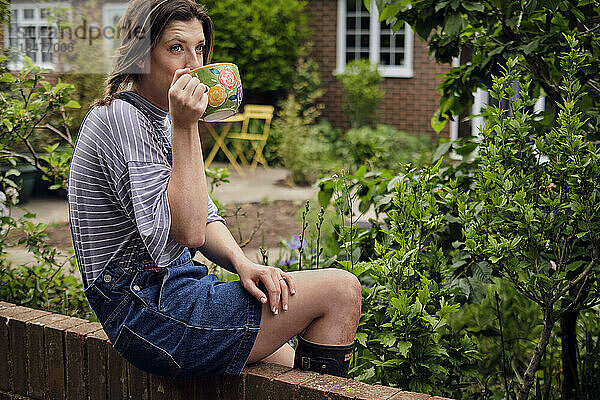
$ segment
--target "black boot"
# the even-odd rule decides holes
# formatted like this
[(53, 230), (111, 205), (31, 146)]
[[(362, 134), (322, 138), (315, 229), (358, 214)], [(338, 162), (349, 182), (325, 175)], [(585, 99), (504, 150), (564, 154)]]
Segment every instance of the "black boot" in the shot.
[(306, 370), (343, 377), (347, 377), (350, 361), (353, 351), (354, 343), (347, 345), (324, 345), (311, 342), (305, 339), (300, 334), (297, 335), (298, 343), (295, 353), (294, 368), (299, 368)]

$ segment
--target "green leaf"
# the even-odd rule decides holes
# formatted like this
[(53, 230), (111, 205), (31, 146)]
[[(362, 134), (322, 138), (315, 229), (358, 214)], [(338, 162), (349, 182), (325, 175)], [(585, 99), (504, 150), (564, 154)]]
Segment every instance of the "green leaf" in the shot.
[(367, 334), (363, 332), (358, 332), (360, 333), (356, 333), (355, 337), (357, 342), (363, 346), (364, 347), (368, 346), (367, 345)]
[(438, 161), (442, 156), (446, 154), (452, 145), (452, 142), (448, 141), (444, 142), (441, 142), (437, 148), (433, 156), (432, 157), (432, 162), (434, 163)]
[(403, 341), (399, 341), (397, 344), (398, 351), (403, 357), (407, 357), (408, 353), (408, 352), (412, 346), (412, 343)]
[(468, 11), (476, 11), (483, 12), (484, 10), (484, 8), (482, 4), (477, 2), (465, 2), (461, 5)]
[(81, 108), (80, 104), (76, 101), (74, 100), (70, 100), (63, 106), (70, 108)]
[(431, 119), (431, 125), (432, 127), (436, 132), (438, 134), (443, 130), (446, 125), (447, 121), (448, 120), (444, 120), (440, 119), (440, 110), (438, 109), (434, 114)]
[(7, 72), (0, 77), (0, 82), (6, 83), (7, 82), (14, 82), (14, 78), (12, 74)]
[(461, 13), (454, 13), (446, 17), (444, 24), (444, 31), (447, 35), (452, 36), (457, 36), (461, 29), (462, 29), (462, 25), (463, 21)]
[(8, 128), (9, 131), (12, 131), (13, 127), (14, 127), (11, 121), (7, 119), (3, 119), (2, 121), (4, 125)]

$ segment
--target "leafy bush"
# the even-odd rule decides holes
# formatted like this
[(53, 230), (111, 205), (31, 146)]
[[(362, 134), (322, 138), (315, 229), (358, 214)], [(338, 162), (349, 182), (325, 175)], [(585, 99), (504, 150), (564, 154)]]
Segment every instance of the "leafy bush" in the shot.
[[(566, 37), (571, 49), (569, 53), (561, 55), (564, 81), (560, 88), (565, 102), (561, 104), (556, 127), (542, 137), (532, 134), (530, 127), (534, 117), (528, 110), (536, 102), (528, 94), (530, 81), (522, 79), (517, 59), (511, 59), (501, 76), (495, 77), (491, 93), (495, 99), (508, 101), (510, 112), (493, 107), (483, 133), (484, 139), (480, 148), (481, 168), (478, 173), (475, 193), (476, 203), (472, 205), (460, 204), (459, 217), (464, 226), (465, 238), (464, 243), (473, 260), (487, 264), (489, 268), (512, 283), (515, 289), (538, 305), (543, 315), (543, 327), (535, 350), (519, 385), (517, 397), (522, 400), (527, 398), (555, 323), (568, 313), (588, 308), (596, 304), (600, 289), (600, 275), (598, 267), (600, 224), (600, 152), (597, 145), (587, 141), (579, 104), (585, 97), (577, 72), (586, 67), (587, 54), (580, 52), (577, 39)], [(513, 87), (517, 82), (522, 87), (520, 99), (516, 97)]]
[(384, 97), (384, 93), (379, 84), (384, 80), (379, 73), (376, 65), (371, 64), (369, 60), (360, 59), (352, 61), (345, 66), (345, 72), (336, 76), (344, 88), (346, 93), (344, 106), (343, 107), (350, 122), (351, 128), (358, 128), (367, 125), (373, 126), (377, 123), (379, 112), (378, 108), (379, 102)]
[[(35, 215), (28, 213), (18, 219), (12, 217), (12, 209), (18, 202), (18, 190), (13, 178), (20, 173), (15, 169), (10, 169), (0, 176), (0, 298), (19, 304), (91, 319), (95, 318), (85, 297), (81, 280), (72, 275), (77, 269), (74, 254), (68, 254), (66, 259), (59, 257), (58, 251), (46, 242), (46, 224), (31, 222)], [(53, 87), (41, 77), (48, 71), (33, 65), (31, 59), (27, 58), (22, 69), (14, 76), (3, 67), (0, 73), (0, 121), (3, 133), (0, 137), (0, 160), (9, 159), (15, 165), (15, 159), (34, 166), (52, 183), (51, 189), (67, 188), (68, 170), (73, 148), (73, 141), (68, 129), (69, 119), (66, 114), (68, 108), (78, 108), (79, 104), (69, 96), (74, 86), (61, 82)], [(6, 247), (25, 246), (35, 260), (32, 264), (14, 265), (7, 259)], [(51, 137), (54, 144), (41, 147), (39, 131), (46, 129), (46, 137)], [(12, 231), (20, 231), (25, 235), (16, 241), (9, 239)], [(6, 58), (0, 57), (1, 66)], [(64, 148), (58, 150), (60, 143)]]
[(308, 37), (307, 18), (303, 10), (307, 2), (300, 0), (279, 1), (275, 0), (251, 0), (242, 2), (235, 0), (207, 0), (202, 2), (207, 8), (215, 27), (215, 46), (213, 59), (218, 62), (227, 61), (234, 62), (239, 66), (246, 94), (272, 92), (277, 92), (288, 89), (293, 78), (293, 67), (296, 63), (301, 43)]
[(431, 159), (431, 141), (429, 137), (410, 135), (386, 125), (379, 125), (374, 129), (366, 126), (358, 129), (351, 129), (345, 133), (343, 150), (348, 152), (350, 157), (350, 165), (361, 165), (366, 162), (378, 169), (391, 169), (398, 170), (402, 164), (410, 163), (417, 167), (423, 165)]

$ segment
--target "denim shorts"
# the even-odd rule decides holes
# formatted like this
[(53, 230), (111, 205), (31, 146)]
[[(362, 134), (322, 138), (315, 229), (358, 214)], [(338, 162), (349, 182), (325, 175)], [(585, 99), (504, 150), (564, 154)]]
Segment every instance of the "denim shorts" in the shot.
[(177, 378), (187, 378), (228, 374), (239, 375), (247, 361), (260, 327), (262, 304), (244, 289), (240, 282), (223, 283), (215, 275), (209, 274), (206, 266), (192, 263), (190, 251), (186, 248), (182, 255), (168, 267), (157, 267), (148, 254), (139, 257), (134, 268), (126, 271), (115, 263), (109, 263), (102, 272), (84, 291), (114, 348), (120, 355), (137, 368), (155, 375)]

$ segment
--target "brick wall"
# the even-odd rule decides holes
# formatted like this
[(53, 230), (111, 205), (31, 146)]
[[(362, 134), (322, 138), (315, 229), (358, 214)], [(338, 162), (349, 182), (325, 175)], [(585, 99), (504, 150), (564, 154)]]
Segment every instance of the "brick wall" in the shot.
[(244, 369), (242, 376), (224, 376), (183, 380), (164, 378), (148, 374), (132, 366), (114, 351), (99, 323), (28, 308), (5, 302), (0, 302), (0, 399), (14, 400), (21, 399), (89, 399), (184, 400), (203, 399), (261, 400), (270, 399), (319, 399), (344, 400), (348, 399), (415, 400), (445, 400), (439, 397), (403, 391), (389, 387), (365, 384), (357, 381), (293, 369), (274, 364), (258, 363)]
[[(425, 135), (436, 135), (430, 124), (431, 117), (438, 107), (440, 96), (437, 88), (441, 80), (435, 76), (448, 71), (451, 66), (438, 64), (433, 60), (429, 59), (427, 46), (415, 36), (414, 40), (413, 61), (413, 78), (386, 78), (382, 86), (386, 94), (380, 105), (382, 114), (379, 122), (391, 125), (412, 134)], [(343, 99), (343, 90), (333, 73), (336, 67), (337, 29), (337, 0), (309, 0), (306, 8), (311, 18), (310, 26), (314, 33), (312, 41), (314, 45), (313, 54), (320, 65), (321, 78), (325, 91), (322, 101), (325, 106), (323, 117), (328, 119), (333, 125), (347, 127), (347, 121), (342, 109)], [(449, 136), (449, 127), (442, 132), (444, 136)]]

